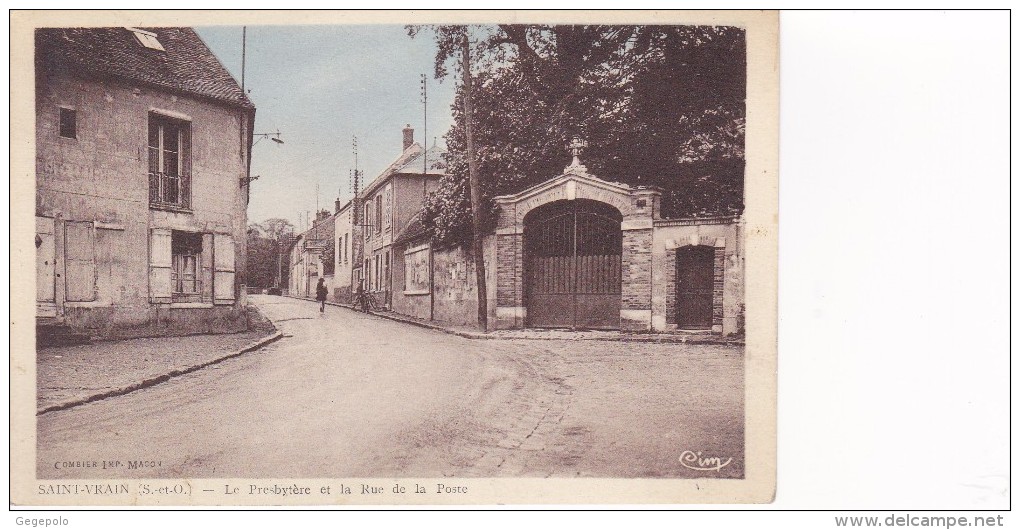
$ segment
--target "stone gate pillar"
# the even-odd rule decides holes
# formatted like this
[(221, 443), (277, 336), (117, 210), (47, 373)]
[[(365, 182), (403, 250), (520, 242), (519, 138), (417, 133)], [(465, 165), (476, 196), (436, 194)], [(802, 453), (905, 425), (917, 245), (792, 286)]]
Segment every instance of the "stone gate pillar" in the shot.
[(653, 189), (637, 189), (631, 192), (632, 208), (625, 212), (621, 225), (623, 245), (622, 256), (622, 272), (620, 326), (622, 331), (648, 331), (652, 329), (652, 292), (653, 270), (652, 266), (653, 222), (659, 207), (660, 191)]
[(499, 215), (495, 238), (496, 250), (496, 292), (495, 329), (506, 329), (521, 328), (525, 326), (526, 311), (523, 298), (524, 267), (523, 260), (523, 225), (517, 222), (516, 203), (504, 202), (500, 204)]

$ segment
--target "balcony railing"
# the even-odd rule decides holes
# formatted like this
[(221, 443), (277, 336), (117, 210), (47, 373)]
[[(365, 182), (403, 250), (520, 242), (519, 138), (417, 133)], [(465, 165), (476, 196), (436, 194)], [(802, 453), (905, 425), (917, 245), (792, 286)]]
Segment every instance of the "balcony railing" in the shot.
[(158, 172), (149, 172), (149, 198), (150, 206), (158, 208), (179, 209), (191, 210), (190, 175), (184, 174), (176, 175)]

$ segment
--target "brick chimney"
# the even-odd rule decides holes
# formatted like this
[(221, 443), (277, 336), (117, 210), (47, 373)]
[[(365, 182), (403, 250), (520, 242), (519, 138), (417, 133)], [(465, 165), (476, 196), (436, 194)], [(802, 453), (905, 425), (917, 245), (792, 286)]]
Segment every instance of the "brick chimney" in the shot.
[(338, 197), (335, 201), (335, 209), (334, 213), (339, 213), (342, 206), (341, 201)]
[(403, 150), (407, 150), (414, 142), (414, 129), (408, 124), (403, 130)]

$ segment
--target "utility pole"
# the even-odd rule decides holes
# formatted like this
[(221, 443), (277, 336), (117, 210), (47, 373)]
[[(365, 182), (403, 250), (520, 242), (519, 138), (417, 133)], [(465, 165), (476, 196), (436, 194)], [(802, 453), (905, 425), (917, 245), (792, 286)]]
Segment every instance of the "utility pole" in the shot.
[(359, 285), (355, 285), (355, 277), (354, 272), (355, 266), (360, 264), (360, 257), (355, 251), (355, 241), (357, 238), (356, 232), (357, 228), (362, 226), (360, 219), (361, 204), (359, 200), (360, 174), (358, 167), (358, 150), (357, 137), (352, 135), (352, 145), (354, 160), (354, 167), (352, 171), (353, 187), (353, 193), (351, 219), (352, 219), (351, 242), (351, 286), (352, 290), (356, 290), (364, 279), (365, 270), (361, 271), (358, 281)]
[(246, 26), (242, 26), (242, 58), (241, 81), (241, 85), (242, 93), (246, 96), (245, 89), (245, 80), (246, 46)]
[[(427, 76), (423, 72), (421, 75), (421, 92), (423, 107), (423, 133), (422, 137), (423, 149), (423, 177), (427, 175), (428, 166), (427, 155), (428, 148), (427, 141)], [(425, 186), (423, 178), (423, 189)]]
[(487, 330), (487, 295), (483, 245), (481, 201), (481, 193), (474, 148), (472, 128), (472, 81), (470, 63), (470, 51), (467, 26), (465, 26), (462, 44), (462, 64), (464, 88), (465, 92), (463, 99), (465, 125), (466, 145), (469, 173), (470, 200), (472, 213), (472, 249), (474, 256), (478, 301), (477, 305), (478, 321), (483, 330)]

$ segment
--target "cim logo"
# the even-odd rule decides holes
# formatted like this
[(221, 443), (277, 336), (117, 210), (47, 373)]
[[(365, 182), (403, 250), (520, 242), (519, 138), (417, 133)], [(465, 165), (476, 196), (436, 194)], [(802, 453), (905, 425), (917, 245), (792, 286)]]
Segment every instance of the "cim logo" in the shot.
[(719, 457), (703, 457), (701, 451), (696, 452), (687, 450), (679, 456), (679, 462), (685, 467), (692, 470), (703, 471), (719, 471), (724, 467), (728, 465), (732, 462), (732, 458), (723, 459)]

